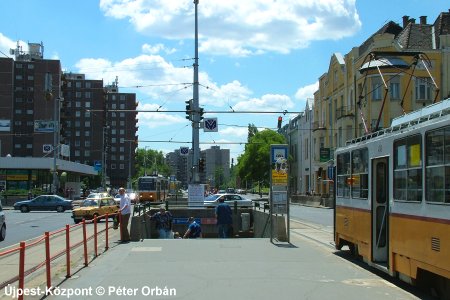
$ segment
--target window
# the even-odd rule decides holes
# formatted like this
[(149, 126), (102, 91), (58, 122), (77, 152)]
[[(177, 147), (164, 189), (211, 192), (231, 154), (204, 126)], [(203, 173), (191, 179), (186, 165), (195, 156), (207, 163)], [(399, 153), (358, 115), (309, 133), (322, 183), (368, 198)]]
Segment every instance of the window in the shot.
[(450, 204), (450, 126), (449, 126), (426, 133), (426, 181), (425, 185), (426, 191), (426, 201), (428, 202), (445, 203)]
[(75, 146), (79, 147), (80, 145), (80, 140), (75, 140)]
[(21, 149), (22, 147), (22, 145), (20, 144), (15, 144), (14, 147), (16, 149)]
[(383, 95), (382, 90), (383, 92), (383, 85), (380, 78), (376, 77), (377, 78), (372, 78), (372, 100), (374, 101), (378, 101), (382, 99)]
[(117, 106), (114, 102), (111, 106), (111, 109), (117, 109)]
[(90, 147), (91, 145), (90, 141), (85, 141), (84, 145), (85, 143), (85, 147)]
[(22, 110), (18, 109), (16, 109), (15, 112), (15, 114), (21, 114), (22, 112)]
[(85, 87), (87, 88), (91, 88), (91, 82), (85, 82)]
[(111, 164), (111, 169), (116, 169), (116, 164)]
[(81, 98), (82, 94), (81, 92), (76, 92), (76, 98)]
[(398, 140), (394, 142), (394, 200), (420, 202), (422, 199), (422, 164), (421, 135), (415, 135)]
[(75, 114), (76, 117), (81, 117), (81, 111), (76, 111)]
[(23, 64), (15, 64), (15, 67), (19, 69), (24, 67), (21, 65)]
[(80, 150), (75, 150), (74, 153), (75, 156), (78, 157), (80, 156)]
[(122, 129), (120, 129), (119, 132), (120, 135), (124, 135), (125, 131)]
[(85, 126), (86, 127), (90, 127), (91, 126), (90, 121), (85, 121), (84, 127)]
[(337, 155), (337, 197), (350, 197), (350, 183), (348, 179), (349, 179), (351, 175), (350, 172), (351, 171), (350, 166), (350, 153), (348, 152)]
[(417, 101), (422, 101), (431, 100), (432, 98), (433, 84), (431, 79), (429, 78), (420, 77), (415, 79), (415, 96)]
[(125, 109), (125, 104), (120, 104), (120, 109)]
[(85, 137), (89, 137), (90, 135), (90, 131), (85, 131)]
[(34, 65), (32, 64), (28, 64), (28, 69), (34, 69)]
[(120, 121), (120, 126), (125, 126), (125, 121), (121, 120), (123, 121)]
[(15, 78), (17, 80), (22, 80), (23, 78), (23, 76), (21, 75), (16, 75)]
[(122, 171), (124, 168), (124, 164), (120, 164), (119, 167)]
[(390, 89), (389, 87), (390, 96), (391, 100), (399, 100), (400, 98), (400, 84), (398, 76), (396, 77), (392, 77), (390, 81)]
[(359, 149), (352, 151), (351, 156), (352, 161), (351, 162), (352, 169), (351, 174), (350, 182), (351, 186), (352, 198), (360, 198), (367, 199), (368, 197), (368, 151), (367, 147), (362, 149)]
[(81, 88), (81, 82), (77, 81), (76, 84), (76, 88)]
[(85, 157), (90, 157), (90, 150), (85, 150), (84, 153)]
[(27, 111), (26, 111), (28, 115), (33, 115), (33, 110), (28, 109)]
[(75, 121), (75, 127), (80, 127), (80, 121)]
[(33, 145), (31, 144), (27, 144), (26, 147), (28, 149), (32, 149), (33, 147)]
[(90, 118), (91, 114), (90, 112), (85, 112), (84, 116), (85, 114), (85, 118)]
[(33, 75), (29, 75), (27, 76), (28, 80), (32, 81), (30, 80), (34, 80), (34, 76)]
[(23, 99), (21, 98), (17, 98), (14, 100), (18, 103), (24, 102), (23, 101)]
[(22, 122), (20, 121), (14, 121), (14, 125), (17, 126), (21, 126), (22, 124)]
[(90, 101), (86, 101), (85, 103), (85, 107), (88, 108), (92, 107), (91, 106), (91, 102)]
[(91, 97), (91, 92), (85, 92), (85, 98), (90, 99)]

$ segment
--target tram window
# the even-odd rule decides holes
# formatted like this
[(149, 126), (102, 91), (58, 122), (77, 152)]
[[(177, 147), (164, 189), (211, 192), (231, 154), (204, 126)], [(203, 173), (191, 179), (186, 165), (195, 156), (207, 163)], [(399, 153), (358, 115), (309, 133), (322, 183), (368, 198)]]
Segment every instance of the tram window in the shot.
[(426, 134), (426, 202), (446, 203), (450, 204), (450, 126), (431, 131)]
[(350, 160), (350, 153), (348, 152), (337, 155), (337, 196), (340, 197), (350, 197), (350, 183), (351, 179)]
[(422, 156), (421, 135), (414, 135), (394, 142), (394, 200), (418, 202), (422, 200), (423, 189), (422, 188)]
[(362, 149), (359, 149), (352, 151), (351, 156), (352, 160), (351, 163), (352, 174), (351, 175), (351, 193), (353, 198), (359, 198), (368, 199), (368, 151), (367, 147)]

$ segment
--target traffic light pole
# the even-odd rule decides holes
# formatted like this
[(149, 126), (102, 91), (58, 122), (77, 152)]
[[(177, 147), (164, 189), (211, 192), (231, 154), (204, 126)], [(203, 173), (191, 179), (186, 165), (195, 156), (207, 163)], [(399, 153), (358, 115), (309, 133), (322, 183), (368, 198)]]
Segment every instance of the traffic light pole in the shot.
[(198, 18), (197, 7), (200, 0), (194, 0), (195, 8), (195, 53), (194, 64), (193, 91), (192, 114), (192, 147), (193, 153), (192, 162), (193, 172), (192, 183), (200, 183), (199, 172), (199, 168), (198, 164), (200, 156), (199, 141), (199, 129), (200, 125), (199, 104), (199, 91), (198, 68)]

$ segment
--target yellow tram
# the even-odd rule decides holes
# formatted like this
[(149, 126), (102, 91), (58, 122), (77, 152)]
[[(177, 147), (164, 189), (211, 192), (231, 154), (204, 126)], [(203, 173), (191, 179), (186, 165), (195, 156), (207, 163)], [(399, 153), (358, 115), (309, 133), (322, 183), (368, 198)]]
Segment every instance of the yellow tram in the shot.
[(450, 295), (450, 98), (393, 120), (391, 127), (348, 142), (346, 146), (337, 149), (335, 153), (336, 172), (335, 242), (337, 250), (347, 245), (353, 253), (359, 256), (370, 265), (413, 284), (420, 280), (435, 283), (444, 294)]
[(165, 201), (166, 197), (168, 197), (169, 191), (169, 183), (168, 179), (163, 177), (159, 175), (152, 176), (143, 176), (138, 178), (137, 185), (137, 197), (140, 203), (149, 202), (161, 202)]

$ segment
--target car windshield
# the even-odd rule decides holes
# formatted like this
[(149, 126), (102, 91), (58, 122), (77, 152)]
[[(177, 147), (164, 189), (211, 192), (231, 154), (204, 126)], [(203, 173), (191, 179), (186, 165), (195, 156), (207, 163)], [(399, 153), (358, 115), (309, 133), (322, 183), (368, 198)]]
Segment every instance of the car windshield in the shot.
[(81, 206), (84, 207), (98, 206), (98, 201), (94, 200), (85, 200), (82, 204)]
[(213, 194), (215, 195), (211, 195), (205, 198), (204, 201), (214, 201), (221, 196), (217, 194)]
[(105, 193), (91, 193), (93, 194), (89, 194), (87, 198), (92, 199), (99, 199), (104, 197), (108, 197), (109, 195)]

